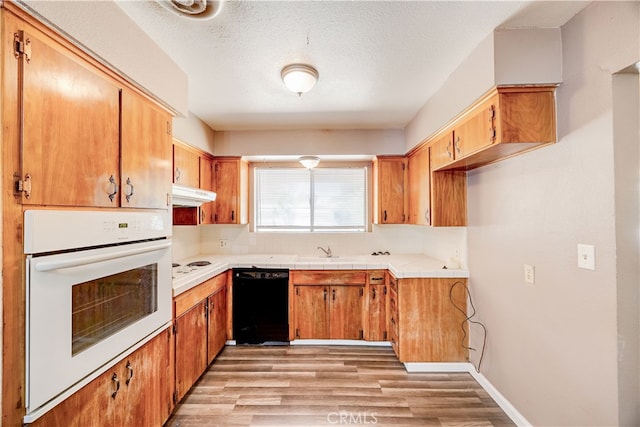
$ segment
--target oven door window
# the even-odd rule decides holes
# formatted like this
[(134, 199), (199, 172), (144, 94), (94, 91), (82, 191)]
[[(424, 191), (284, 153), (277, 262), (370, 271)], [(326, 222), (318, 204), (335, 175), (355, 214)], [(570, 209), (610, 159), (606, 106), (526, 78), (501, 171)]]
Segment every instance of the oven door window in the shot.
[(157, 264), (150, 264), (145, 266), (120, 273), (74, 285), (72, 289), (72, 355), (74, 356), (143, 318), (157, 311)]

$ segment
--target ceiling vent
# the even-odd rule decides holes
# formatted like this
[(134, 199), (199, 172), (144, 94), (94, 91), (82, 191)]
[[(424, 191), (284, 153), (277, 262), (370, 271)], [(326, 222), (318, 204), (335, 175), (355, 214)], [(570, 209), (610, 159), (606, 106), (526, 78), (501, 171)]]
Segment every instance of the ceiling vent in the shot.
[(161, 5), (177, 15), (191, 19), (203, 20), (210, 19), (216, 16), (222, 8), (222, 0), (215, 1), (209, 0), (157, 0)]

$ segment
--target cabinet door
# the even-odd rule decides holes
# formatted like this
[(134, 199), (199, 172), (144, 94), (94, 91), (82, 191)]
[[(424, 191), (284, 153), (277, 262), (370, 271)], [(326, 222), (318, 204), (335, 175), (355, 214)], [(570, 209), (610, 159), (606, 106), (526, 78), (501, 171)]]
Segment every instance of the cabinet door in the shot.
[[(200, 156), (199, 160), (200, 164), (200, 188), (210, 191), (213, 191), (214, 184), (213, 165), (213, 159), (209, 157)], [(214, 221), (215, 202), (209, 202), (207, 203), (203, 203), (200, 209), (200, 224), (212, 224)]]
[(175, 347), (176, 351), (175, 363), (176, 367), (176, 391), (177, 397), (176, 401), (180, 401), (197, 380), (206, 368), (207, 364), (207, 333), (206, 310), (206, 300), (196, 305), (176, 319)]
[(173, 162), (174, 172), (173, 183), (195, 188), (199, 188), (200, 179), (199, 164), (199, 156), (197, 153), (177, 144), (173, 144)]
[(170, 115), (141, 96), (126, 89), (122, 91), (122, 119), (121, 164), (122, 169), (121, 180), (121, 206), (126, 207), (166, 209), (168, 205), (168, 196), (171, 192), (171, 171), (172, 145), (170, 130)]
[(217, 224), (239, 224), (239, 208), (240, 168), (240, 159), (216, 159), (214, 172), (215, 176), (215, 190), (217, 194), (215, 203), (215, 210), (214, 219)]
[(410, 155), (408, 159), (409, 202), (409, 223), (416, 225), (429, 225), (431, 220), (430, 205), (430, 177), (429, 148), (423, 147)]
[(31, 44), (31, 59), (27, 62), (23, 54), (22, 103), (23, 125), (22, 170), (23, 178), (30, 182), (31, 190), (29, 196), (24, 195), (22, 203), (40, 205), (103, 207), (116, 207), (119, 203), (117, 192), (120, 188), (119, 168), (120, 88), (114, 82), (90, 68), (80, 60), (72, 58), (70, 53), (46, 37), (33, 34), (24, 34)]
[(406, 164), (404, 158), (377, 158), (375, 165), (376, 169), (377, 201), (377, 211), (376, 213), (377, 223), (384, 224), (401, 224), (405, 222), (405, 188)]
[(168, 330), (159, 335), (119, 364), (119, 371), (123, 377), (120, 381), (120, 386), (123, 397), (122, 405), (118, 410), (119, 419), (118, 424), (124, 426), (138, 425), (143, 426), (160, 426), (168, 419), (172, 408), (171, 397), (172, 392), (170, 388), (172, 371), (169, 359), (169, 340), (170, 334)]
[(454, 157), (453, 132), (449, 131), (435, 140), (430, 147), (430, 160), (431, 170), (436, 170), (441, 166), (453, 161)]
[(352, 340), (364, 339), (363, 332), (364, 296), (364, 286), (332, 286), (330, 289), (331, 294), (329, 319), (330, 329), (330, 339), (354, 339)]
[(302, 286), (295, 286), (295, 294), (294, 298), (295, 304), (295, 338), (300, 339), (326, 339), (330, 338), (329, 331), (329, 287), (322, 285), (306, 285)]
[(369, 286), (368, 307), (368, 335), (367, 339), (370, 341), (385, 341), (388, 339), (387, 335), (387, 322), (386, 318), (387, 306), (386, 300), (387, 296), (387, 287), (383, 284)]
[(31, 426), (54, 427), (119, 426), (131, 425), (160, 426), (168, 419), (171, 408), (171, 384), (169, 376), (172, 372), (169, 360), (169, 329), (156, 337), (125, 359), (119, 362), (31, 424)]
[(468, 116), (462, 119), (460, 123), (455, 126), (454, 131), (454, 158), (457, 159), (464, 157), (494, 143), (496, 139), (496, 132), (494, 122), (496, 111), (495, 109), (498, 101), (498, 95), (496, 95), (481, 104), (477, 108), (470, 112)]
[(216, 356), (224, 347), (227, 339), (226, 332), (226, 324), (227, 312), (226, 307), (227, 303), (226, 292), (226, 288), (224, 287), (214, 294), (208, 297), (209, 318), (208, 321), (208, 350), (207, 363), (211, 363)]

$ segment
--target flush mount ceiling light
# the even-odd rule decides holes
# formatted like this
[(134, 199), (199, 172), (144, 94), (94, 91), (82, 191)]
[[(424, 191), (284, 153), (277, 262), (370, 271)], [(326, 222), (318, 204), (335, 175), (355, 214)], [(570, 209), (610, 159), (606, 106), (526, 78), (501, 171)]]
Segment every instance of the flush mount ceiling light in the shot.
[(298, 93), (299, 96), (313, 88), (319, 77), (318, 71), (312, 66), (305, 64), (291, 64), (284, 67), (281, 72), (281, 77), (285, 86), (293, 92)]
[(315, 167), (319, 164), (320, 158), (315, 156), (302, 156), (299, 158), (299, 162), (305, 167), (309, 169), (311, 169)]
[(157, 0), (157, 2), (169, 10), (183, 17), (201, 20), (210, 19), (216, 16), (222, 8), (223, 0)]

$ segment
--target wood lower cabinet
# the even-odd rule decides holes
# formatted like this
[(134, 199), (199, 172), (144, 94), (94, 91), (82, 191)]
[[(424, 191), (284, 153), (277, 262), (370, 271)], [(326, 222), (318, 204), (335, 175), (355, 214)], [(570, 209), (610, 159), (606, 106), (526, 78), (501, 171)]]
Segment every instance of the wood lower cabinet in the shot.
[(227, 323), (227, 296), (226, 287), (222, 287), (212, 295), (208, 297), (208, 329), (207, 362), (211, 363), (216, 356), (224, 347), (227, 340), (226, 321)]
[(48, 412), (29, 425), (47, 427), (123, 426), (127, 425), (146, 426), (161, 426), (168, 419), (173, 407), (172, 399), (171, 380), (173, 367), (170, 361), (170, 349), (171, 329), (166, 329), (154, 338)]
[(367, 334), (366, 339), (370, 341), (388, 341), (388, 302), (387, 304), (388, 295), (385, 271), (367, 272), (368, 298), (366, 311), (368, 320), (366, 327)]
[(175, 356), (176, 370), (175, 374), (176, 402), (178, 402), (182, 399), (205, 370), (208, 364), (207, 355), (207, 333), (208, 329), (207, 320), (207, 307), (206, 300), (203, 300), (175, 319)]
[(364, 272), (339, 272), (293, 271), (289, 282), (293, 284), (293, 339), (345, 339), (360, 340), (364, 339), (365, 317), (365, 303), (364, 292), (366, 280)]
[(176, 318), (174, 330), (175, 342), (175, 403), (179, 402), (191, 388), (224, 346), (227, 338), (227, 273), (222, 273), (183, 293), (174, 298), (175, 314)]
[(466, 279), (450, 278), (419, 278), (397, 279), (389, 273), (391, 342), (400, 362), (462, 362), (468, 360), (466, 310)]

